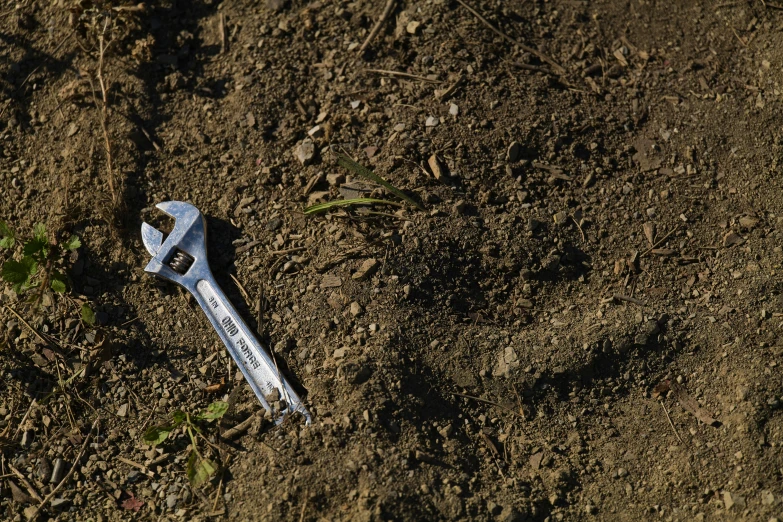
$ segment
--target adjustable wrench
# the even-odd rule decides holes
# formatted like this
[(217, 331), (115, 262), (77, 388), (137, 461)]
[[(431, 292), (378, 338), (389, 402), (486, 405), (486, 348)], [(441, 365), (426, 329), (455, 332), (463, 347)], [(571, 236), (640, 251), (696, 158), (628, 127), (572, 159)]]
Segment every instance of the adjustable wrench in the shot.
[[(206, 222), (200, 211), (189, 203), (174, 201), (158, 203), (157, 208), (175, 220), (174, 228), (164, 241), (163, 233), (146, 223), (142, 223), (141, 231), (144, 245), (152, 257), (145, 271), (180, 285), (190, 292), (202, 308), (257, 397), (265, 409), (274, 415), (276, 424), (280, 424), (288, 414), (299, 411), (310, 425), (311, 418), (295, 391), (281, 374), (269, 353), (252, 334), (250, 330), (218, 285), (208, 265), (206, 245)], [(275, 403), (279, 407), (274, 409), (270, 403)]]

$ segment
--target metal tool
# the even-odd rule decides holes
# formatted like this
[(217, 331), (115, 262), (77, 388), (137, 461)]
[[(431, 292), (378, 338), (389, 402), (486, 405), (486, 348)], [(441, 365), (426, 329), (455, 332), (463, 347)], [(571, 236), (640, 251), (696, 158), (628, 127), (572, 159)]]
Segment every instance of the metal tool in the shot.
[[(146, 223), (142, 223), (142, 236), (143, 242), (152, 259), (144, 270), (182, 286), (192, 294), (205, 313), (264, 408), (276, 416), (275, 423), (280, 424), (288, 414), (299, 412), (306, 418), (306, 424), (310, 424), (311, 418), (295, 391), (281, 374), (269, 353), (254, 336), (218, 285), (208, 265), (206, 243), (206, 222), (200, 211), (188, 202), (169, 201), (155, 205), (158, 209), (175, 219), (174, 228), (165, 240), (162, 232)], [(279, 407), (273, 408), (272, 403)]]

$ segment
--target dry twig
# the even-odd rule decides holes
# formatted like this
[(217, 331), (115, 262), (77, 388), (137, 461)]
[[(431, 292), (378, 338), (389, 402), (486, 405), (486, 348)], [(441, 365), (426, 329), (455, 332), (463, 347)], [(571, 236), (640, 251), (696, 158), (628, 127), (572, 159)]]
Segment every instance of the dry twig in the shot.
[(396, 4), (396, 0), (388, 0), (382, 13), (381, 16), (359, 49), (359, 54), (363, 53), (380, 31), (383, 25), (393, 10)]
[(540, 59), (553, 67), (555, 72), (560, 75), (565, 75), (566, 72), (564, 68), (551, 58), (535, 49), (522, 43), (499, 30), (476, 11), (462, 0), (457, 0), (457, 2), (465, 8), (487, 27), (498, 35), (510, 42), (518, 46), (522, 50), (534, 55)]
[(424, 82), (438, 84), (443, 83), (442, 81), (428, 78), (423, 76), (392, 70), (374, 69), (365, 69), (366, 72), (390, 76), (403, 78), (405, 79), (416, 80)]

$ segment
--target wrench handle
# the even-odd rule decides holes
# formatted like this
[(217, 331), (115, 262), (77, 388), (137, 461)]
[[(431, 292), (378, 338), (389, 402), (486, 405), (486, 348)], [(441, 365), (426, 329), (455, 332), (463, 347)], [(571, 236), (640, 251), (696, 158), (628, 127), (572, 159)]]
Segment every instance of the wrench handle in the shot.
[(279, 399), (285, 402), (286, 409), (280, 412), (280, 417), (275, 420), (276, 424), (281, 423), (286, 415), (298, 411), (306, 417), (306, 424), (310, 424), (311, 418), (297, 394), (279, 371), (276, 364), (268, 352), (255, 337), (221, 289), (213, 279), (202, 279), (197, 282), (192, 293), (205, 313), (255, 394), (266, 410), (272, 412), (268, 399), (277, 389)]

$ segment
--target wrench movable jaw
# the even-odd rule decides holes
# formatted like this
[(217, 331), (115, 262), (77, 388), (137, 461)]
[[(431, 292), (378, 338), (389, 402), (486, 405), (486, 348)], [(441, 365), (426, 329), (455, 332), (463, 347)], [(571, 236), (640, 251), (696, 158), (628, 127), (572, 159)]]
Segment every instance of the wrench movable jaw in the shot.
[[(198, 280), (211, 276), (207, 261), (206, 244), (206, 229), (204, 216), (194, 206), (188, 203), (175, 201), (159, 203), (156, 207), (171, 217), (175, 220), (174, 228), (164, 241), (162, 232), (144, 222), (142, 226), (142, 240), (152, 259), (145, 268), (145, 271), (179, 284), (189, 290), (193, 289)], [(187, 268), (183, 269), (182, 265), (173, 263), (176, 257), (182, 253), (186, 255), (183, 259), (189, 258)]]

